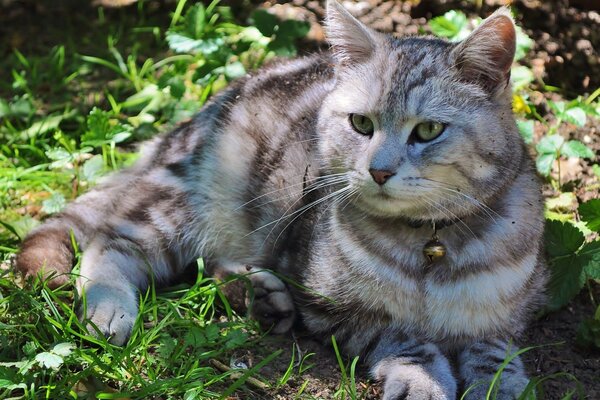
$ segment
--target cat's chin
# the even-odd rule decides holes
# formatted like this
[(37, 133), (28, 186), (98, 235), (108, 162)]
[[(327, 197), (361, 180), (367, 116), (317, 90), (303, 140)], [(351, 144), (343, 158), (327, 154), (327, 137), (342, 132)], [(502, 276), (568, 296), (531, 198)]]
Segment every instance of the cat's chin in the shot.
[(374, 196), (360, 196), (356, 202), (356, 207), (362, 212), (375, 217), (386, 218), (400, 218), (413, 219), (416, 214), (421, 218), (428, 219), (428, 211), (422, 207), (421, 208), (414, 199), (402, 199), (383, 194), (379, 194)]

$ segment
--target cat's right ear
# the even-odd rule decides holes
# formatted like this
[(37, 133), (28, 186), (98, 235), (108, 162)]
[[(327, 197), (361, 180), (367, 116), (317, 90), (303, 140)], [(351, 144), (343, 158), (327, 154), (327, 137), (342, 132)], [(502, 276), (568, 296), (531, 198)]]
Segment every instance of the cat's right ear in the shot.
[(334, 56), (340, 64), (347, 64), (360, 63), (366, 61), (372, 56), (376, 48), (376, 37), (378, 33), (369, 28), (354, 17), (340, 4), (335, 0), (327, 0), (326, 25), (326, 35), (331, 46)]

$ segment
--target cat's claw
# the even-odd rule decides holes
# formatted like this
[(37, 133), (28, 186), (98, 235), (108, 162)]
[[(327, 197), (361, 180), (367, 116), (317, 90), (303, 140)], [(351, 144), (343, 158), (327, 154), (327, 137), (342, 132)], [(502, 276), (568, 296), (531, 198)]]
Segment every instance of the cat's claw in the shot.
[(99, 284), (95, 284), (86, 286), (85, 293), (85, 303), (87, 307), (86, 311), (82, 315), (82, 319), (89, 321), (86, 326), (89, 333), (95, 336), (102, 335), (108, 338), (111, 343), (117, 345), (121, 345), (125, 344), (131, 333), (138, 313), (138, 308), (135, 296), (135, 292), (132, 293), (128, 288), (123, 288)]

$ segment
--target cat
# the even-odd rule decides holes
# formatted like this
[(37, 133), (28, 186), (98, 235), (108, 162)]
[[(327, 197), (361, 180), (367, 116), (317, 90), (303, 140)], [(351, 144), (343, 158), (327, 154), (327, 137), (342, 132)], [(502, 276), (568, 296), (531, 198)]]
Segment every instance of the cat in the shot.
[[(469, 389), (466, 399), (483, 399), (498, 366), (517, 350), (512, 341), (519, 336), (533, 310), (542, 303), (546, 276), (541, 239), (543, 232), (543, 207), (539, 183), (526, 148), (518, 132), (511, 108), (510, 70), (515, 51), (515, 28), (508, 9), (501, 8), (481, 23), (467, 38), (457, 44), (430, 37), (393, 38), (363, 25), (334, 0), (327, 1), (326, 28), (331, 51), (271, 65), (238, 80), (208, 102), (194, 119), (149, 142), (135, 165), (94, 188), (34, 230), (25, 238), (15, 264), (24, 275), (53, 275), (52, 285), (65, 284), (74, 260), (71, 231), (83, 252), (77, 290), (86, 294), (87, 308), (82, 314), (115, 344), (125, 344), (138, 312), (137, 296), (151, 281), (168, 282), (182, 272), (185, 266), (202, 256), (214, 277), (245, 275), (254, 287), (253, 316), (277, 333), (289, 331), (297, 317), (319, 338), (334, 335), (347, 355), (360, 355), (374, 378), (382, 382), (384, 399), (456, 399), (460, 391)], [(522, 361), (516, 356), (505, 366), (497, 399), (516, 399), (529, 382)]]

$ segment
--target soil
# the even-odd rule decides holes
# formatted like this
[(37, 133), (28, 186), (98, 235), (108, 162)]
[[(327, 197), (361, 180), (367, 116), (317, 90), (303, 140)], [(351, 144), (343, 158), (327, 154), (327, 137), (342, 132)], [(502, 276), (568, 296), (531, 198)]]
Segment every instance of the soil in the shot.
[[(537, 79), (539, 113), (545, 117), (543, 97), (562, 98), (557, 93), (547, 94), (543, 84), (559, 87), (561, 95), (569, 99), (587, 95), (600, 86), (600, 3), (596, 0), (559, 0), (555, 1), (519, 0), (512, 4), (517, 10), (517, 21), (535, 41), (535, 46), (525, 59), (525, 64), (532, 68)], [(600, 300), (600, 285), (594, 283), (589, 291), (584, 291), (562, 310), (542, 317), (532, 323), (520, 344), (530, 346), (540, 346), (525, 354), (524, 359), (531, 375), (536, 376), (569, 372), (583, 385), (587, 399), (600, 399), (600, 351), (580, 348), (575, 340), (579, 323), (593, 314), (594, 308), (590, 294)], [(339, 367), (330, 346), (324, 346), (298, 331), (295, 337), (264, 337), (260, 346), (244, 354), (235, 354), (233, 359), (243, 359), (250, 363), (278, 349), (285, 350), (281, 356), (261, 370), (261, 374), (272, 382), (277, 380), (288, 367), (295, 342), (303, 354), (314, 353), (305, 363), (315, 365), (299, 377), (294, 375), (281, 389), (266, 391), (250, 389), (238, 398), (292, 399), (308, 380), (304, 392), (318, 398), (332, 398), (339, 386)], [(9, 39), (0, 44), (0, 57), (8, 56), (16, 46), (25, 54), (46, 53), (51, 46), (66, 40), (65, 36), (44, 34), (48, 28), (55, 30), (51, 21), (67, 21), (69, 32), (88, 32), (87, 18), (96, 16), (96, 10), (79, 2), (61, 2), (61, 7), (50, 7), (34, 1), (0, 0), (0, 37)], [(472, 16), (478, 15), (484, 17), (504, 2), (495, 0), (475, 1), (462, 0), (408, 1), (365, 0), (356, 2), (343, 1), (353, 14), (376, 29), (401, 35), (410, 35), (429, 31), (427, 20), (452, 9), (461, 10)], [(312, 28), (300, 49), (305, 52), (324, 47), (324, 33), (319, 23), (324, 15), (323, 1), (303, 0), (265, 2), (224, 0), (223, 3), (232, 5), (242, 21), (256, 7), (267, 7), (278, 15), (310, 21)], [(593, 174), (590, 160), (577, 160), (561, 169), (563, 181), (575, 178), (571, 183), (579, 201), (598, 198), (599, 178)], [(591, 118), (583, 129), (564, 124), (559, 133), (567, 139), (580, 139), (600, 155), (600, 122)], [(545, 384), (545, 399), (558, 399), (576, 384), (565, 378), (555, 378)], [(364, 378), (364, 371), (359, 371), (358, 388), (367, 399), (377, 398), (381, 388)], [(98, 3), (125, 6), (118, 10), (106, 10), (107, 20), (111, 13), (124, 12), (136, 13), (137, 5), (127, 6), (131, 1), (103, 0)], [(164, 13), (166, 26), (172, 2), (147, 1), (156, 13)], [(540, 137), (546, 128), (537, 122), (535, 136)], [(552, 187), (545, 187), (545, 193), (552, 195), (557, 193)]]

